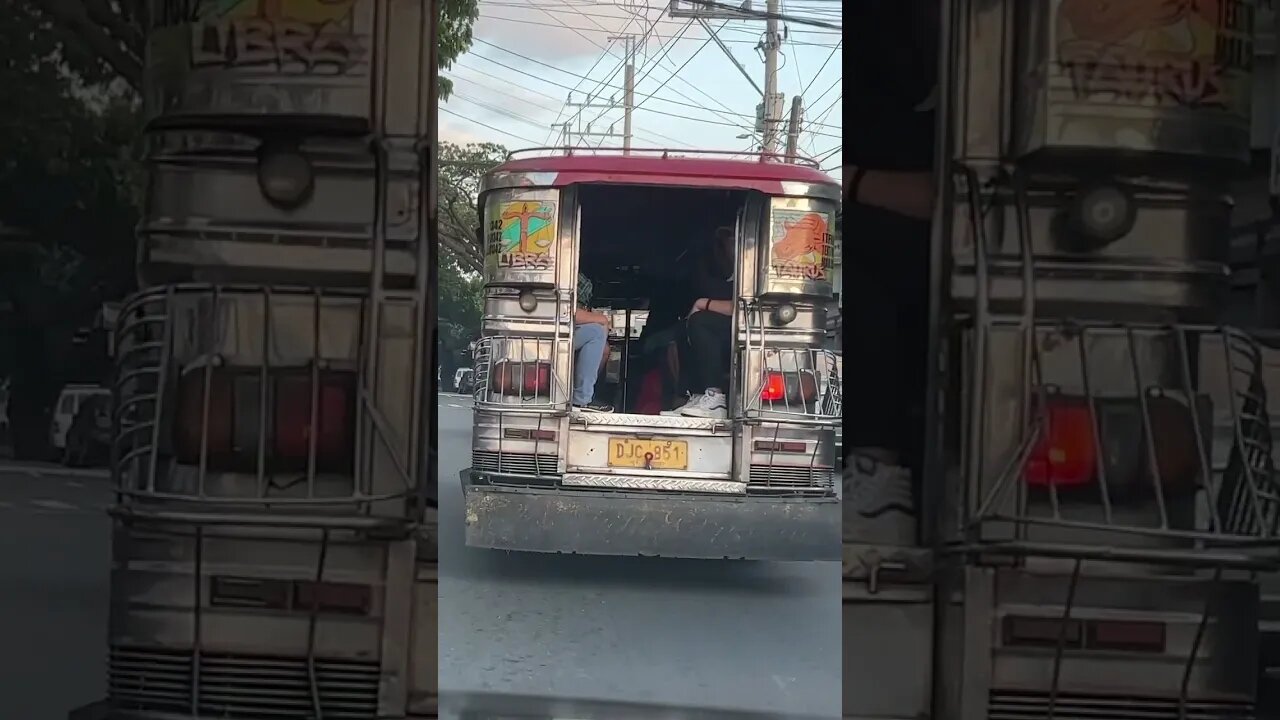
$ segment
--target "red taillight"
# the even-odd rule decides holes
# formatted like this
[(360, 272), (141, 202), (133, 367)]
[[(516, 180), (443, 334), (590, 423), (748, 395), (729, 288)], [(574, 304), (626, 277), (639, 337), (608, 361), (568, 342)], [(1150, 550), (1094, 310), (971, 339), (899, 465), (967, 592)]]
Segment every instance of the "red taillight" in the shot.
[(1161, 653), (1165, 652), (1167, 631), (1164, 623), (1148, 621), (1063, 619), (1059, 617), (1011, 616), (1003, 618), (1001, 635), (1005, 645), (1013, 647), (1034, 647), (1050, 649), (1060, 645), (1066, 649), (1102, 650), (1128, 652)]
[[(210, 461), (216, 464), (231, 454), (233, 447), (233, 412), (234, 406), (233, 377), (223, 371), (199, 369), (189, 372), (180, 378), (178, 393), (178, 420), (174, 425), (174, 448), (177, 461), (183, 464), (199, 464), (203, 447)], [(205, 409), (206, 372), (212, 372), (208, 379), (208, 405)]]
[(1093, 649), (1155, 653), (1163, 653), (1166, 648), (1166, 628), (1163, 622), (1137, 621), (1098, 621), (1089, 622), (1086, 645)]
[(549, 362), (535, 361), (524, 362), (501, 360), (493, 365), (490, 382), (492, 391), (503, 395), (532, 396), (548, 396), (551, 391), (552, 368)]
[[(312, 372), (305, 370), (274, 371), (267, 377), (268, 389), (265, 409), (262, 403), (261, 371), (251, 368), (215, 368), (206, 379), (206, 369), (193, 370), (182, 377), (178, 390), (178, 419), (174, 427), (175, 457), (180, 464), (199, 464), (203, 450), (210, 470), (247, 471), (257, 469), (260, 423), (266, 420), (266, 470), (281, 472), (303, 472), (309, 467), (312, 437)], [(354, 452), (355, 378), (354, 372), (320, 372), (316, 389), (315, 447), (316, 469), (321, 472), (349, 472)], [(208, 402), (205, 407), (206, 381)]]
[(784, 372), (776, 371), (770, 371), (765, 374), (760, 400), (770, 403), (787, 403), (804, 404), (812, 402), (817, 393), (817, 384), (813, 372), (805, 370)]
[(1196, 490), (1201, 450), (1197, 450), (1196, 413), (1208, 409), (1202, 407), (1195, 412), (1183, 401), (1157, 390), (1149, 392), (1146, 398), (1095, 398), (1096, 420), (1087, 399), (1079, 396), (1050, 395), (1039, 417), (1042, 421), (1041, 432), (1028, 458), (1024, 478), (1029, 486), (1066, 489), (1093, 485), (1098, 479), (1099, 465), (1104, 463), (1108, 490), (1115, 501), (1125, 493), (1139, 492), (1138, 498), (1154, 489), (1154, 481), (1158, 477), (1164, 491)]
[(347, 583), (328, 583), (296, 582), (295, 609), (308, 611), (313, 608), (321, 612), (364, 615), (369, 613), (371, 605), (371, 592), (369, 586)]
[(1096, 476), (1098, 453), (1092, 414), (1089, 405), (1083, 400), (1060, 398), (1051, 398), (1043, 412), (1043, 423), (1039, 437), (1028, 459), (1024, 476), (1027, 484), (1033, 486), (1077, 487), (1091, 484)]
[[(351, 460), (354, 442), (353, 429), (355, 382), (354, 374), (321, 374), (316, 394), (317, 406), (315, 421), (316, 468), (329, 470), (345, 468)], [(312, 411), (312, 379), (308, 374), (278, 377), (276, 384), (274, 438), (276, 466), (292, 469), (306, 469), (311, 449)]]

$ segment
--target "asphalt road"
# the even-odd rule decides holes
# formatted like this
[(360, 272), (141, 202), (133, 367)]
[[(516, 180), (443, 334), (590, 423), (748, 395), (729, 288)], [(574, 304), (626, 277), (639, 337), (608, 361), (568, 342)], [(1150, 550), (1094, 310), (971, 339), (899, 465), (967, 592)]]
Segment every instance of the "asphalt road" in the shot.
[(468, 399), (443, 395), (440, 410), (440, 683), (443, 706), (448, 706), (450, 693), (494, 693), (755, 711), (781, 717), (796, 715), (839, 717), (841, 690), (841, 584), (839, 563), (741, 563), (640, 558), (610, 558), (509, 553), (466, 548), (463, 540), (463, 499), (457, 473), (468, 465), (471, 423)]
[[(838, 716), (840, 691), (840, 584), (838, 564), (737, 563), (507, 554), (465, 548), (458, 471), (468, 464), (470, 441), (469, 400), (448, 394), (440, 399), (441, 495), (440, 602), (440, 682), (443, 693), (489, 693), (746, 710), (779, 715)], [(47, 467), (0, 464), (0, 719), (63, 720), (68, 710), (104, 695), (110, 525), (104, 511), (111, 499), (107, 479)]]
[(0, 671), (0, 718), (30, 720), (64, 720), (69, 709), (100, 699), (105, 692), (105, 665), (109, 556), (109, 522), (104, 510), (111, 498), (106, 477), (86, 477), (81, 474), (67, 475), (55, 466), (40, 469), (0, 464)]

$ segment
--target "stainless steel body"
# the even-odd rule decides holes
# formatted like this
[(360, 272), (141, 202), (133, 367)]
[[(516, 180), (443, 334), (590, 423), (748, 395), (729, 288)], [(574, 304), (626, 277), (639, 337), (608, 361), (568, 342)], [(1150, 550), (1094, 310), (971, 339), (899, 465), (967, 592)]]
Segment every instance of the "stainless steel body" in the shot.
[[(1232, 720), (1255, 717), (1259, 598), (1257, 576), (1277, 565), (1277, 535), (1270, 439), (1258, 431), (1270, 391), (1261, 377), (1261, 342), (1248, 332), (1219, 326), (1226, 289), (1230, 203), (1224, 171), (1248, 157), (1250, 64), (1236, 55), (1251, 52), (1253, 3), (1237, 1), (1157, 19), (1137, 6), (1060, 1), (1038, 3), (959, 1), (944, 3), (937, 209), (935, 214), (931, 364), (921, 535), (918, 547), (845, 546), (846, 716), (970, 720), (1197, 717)], [(1235, 460), (1229, 473), (1214, 473), (1212, 456), (1222, 442)], [(884, 658), (882, 628), (892, 628), (895, 649)], [(888, 683), (874, 670), (886, 663), (899, 669)], [(1213, 88), (1174, 85), (1194, 76)], [(1186, 31), (1190, 45), (1163, 42)]]
[(225, 11), (162, 0), (153, 5), (147, 87), (150, 186), (140, 231), (139, 291), (124, 303), (117, 326), (113, 474), (117, 488), (109, 637), (109, 710), (113, 717), (154, 720), (188, 717), (398, 717), (434, 715), (436, 708), (436, 549), (433, 463), (428, 461), (434, 334), (433, 280), (434, 6), (414, 0), (348, 0), (306, 10), (287, 3), (260, 17), (246, 4)]
[[(826, 244), (836, 193), (829, 184), (777, 183), (773, 195), (744, 193), (738, 210), (730, 408), (721, 419), (630, 413), (583, 413), (571, 407), (575, 290), (581, 241), (582, 188), (601, 182), (622, 186), (681, 185), (694, 192), (720, 175), (697, 176), (699, 159), (600, 157), (586, 160), (614, 167), (615, 177), (606, 181), (576, 166), (576, 157), (549, 154), (500, 167), (487, 178), (480, 202), (487, 235), (486, 298), (483, 335), (475, 354), (475, 394), (472, 468), (465, 474), (468, 543), (485, 547), (611, 554), (655, 554), (700, 557), (765, 557), (774, 553), (786, 559), (836, 559), (833, 431), (840, 418), (840, 389), (834, 354), (823, 348), (826, 303), (831, 294), (830, 250), (818, 247), (813, 277), (782, 276), (768, 255), (787, 218), (826, 218), (818, 235)], [(676, 453), (639, 463), (618, 463), (613, 454), (632, 443), (656, 443), (654, 454)], [(762, 387), (768, 377), (806, 383), (803, 399), (769, 396)], [(538, 230), (505, 244), (515, 211), (538, 218)], [(679, 524), (705, 528), (696, 538), (678, 530)], [(776, 321), (776, 309), (785, 304), (790, 315), (786, 322)], [(781, 528), (784, 535), (771, 542), (763, 528)], [(553, 530), (531, 526), (547, 512), (555, 515), (541, 522)]]

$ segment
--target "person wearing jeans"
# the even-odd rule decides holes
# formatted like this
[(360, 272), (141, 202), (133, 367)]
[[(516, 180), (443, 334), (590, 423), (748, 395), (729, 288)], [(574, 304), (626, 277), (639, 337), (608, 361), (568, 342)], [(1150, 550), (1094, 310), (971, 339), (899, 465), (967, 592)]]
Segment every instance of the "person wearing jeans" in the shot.
[(595, 385), (609, 351), (608, 338), (610, 320), (607, 315), (589, 309), (592, 292), (592, 282), (579, 272), (577, 283), (573, 341), (574, 358), (573, 367), (573, 381), (571, 401), (575, 409), (584, 412), (612, 412), (613, 406), (594, 400)]

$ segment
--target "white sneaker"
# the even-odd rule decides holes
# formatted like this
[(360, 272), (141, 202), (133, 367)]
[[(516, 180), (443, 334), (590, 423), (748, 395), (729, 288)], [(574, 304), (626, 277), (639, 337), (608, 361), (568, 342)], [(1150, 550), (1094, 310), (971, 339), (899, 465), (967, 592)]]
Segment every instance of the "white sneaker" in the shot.
[(727, 404), (725, 394), (720, 390), (713, 388), (708, 388), (705, 393), (693, 395), (687, 403), (675, 411), (681, 415), (705, 418), (722, 419), (727, 417)]
[(910, 472), (906, 469), (854, 454), (849, 465), (844, 470), (842, 482), (843, 539), (847, 542), (879, 544), (883, 543), (908, 546), (916, 544), (916, 519)]

